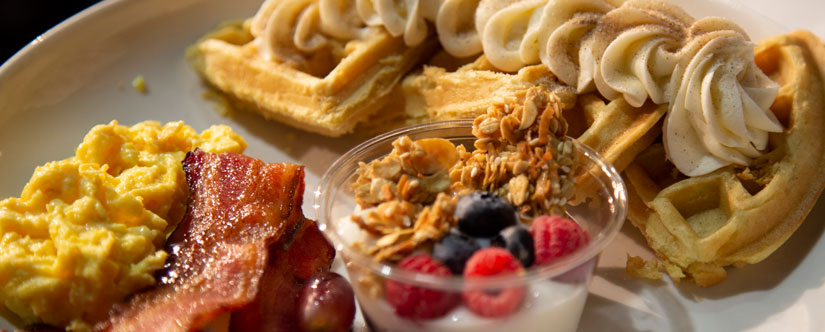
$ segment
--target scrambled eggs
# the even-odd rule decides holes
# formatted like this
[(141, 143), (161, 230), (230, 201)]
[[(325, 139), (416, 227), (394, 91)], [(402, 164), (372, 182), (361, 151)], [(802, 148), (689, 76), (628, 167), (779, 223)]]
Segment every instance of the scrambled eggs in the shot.
[(27, 324), (41, 322), (73, 330), (88, 330), (94, 322), (105, 319), (111, 306), (133, 292), (154, 284), (153, 272), (163, 266), (167, 254), (162, 250), (167, 234), (180, 220), (185, 212), (188, 190), (181, 162), (187, 152), (197, 147), (208, 152), (242, 152), (246, 147), (245, 141), (227, 126), (213, 126), (200, 134), (180, 121), (164, 124), (148, 121), (128, 127), (113, 123), (94, 127), (77, 148), (75, 156), (38, 167), (19, 198), (9, 198), (0, 202), (0, 301)]

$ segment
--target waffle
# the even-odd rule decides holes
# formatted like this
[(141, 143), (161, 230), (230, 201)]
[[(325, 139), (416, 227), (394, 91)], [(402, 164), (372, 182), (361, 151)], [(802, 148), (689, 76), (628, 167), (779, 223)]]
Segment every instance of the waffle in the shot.
[(750, 168), (730, 167), (705, 175), (687, 178), (673, 177), (672, 166), (666, 166), (664, 148), (659, 144), (652, 145), (635, 159), (623, 172), (629, 191), (629, 220), (640, 229), (664, 263), (667, 272), (675, 279), (688, 277), (701, 286), (709, 286), (726, 279), (725, 266), (751, 264), (761, 261), (787, 240), (804, 219), (825, 185), (825, 78), (825, 44), (810, 32), (799, 31), (760, 42), (756, 54), (757, 64), (774, 80), (781, 84), (780, 92), (772, 108), (785, 125), (785, 133), (770, 136), (771, 151)]
[(471, 118), (484, 113), (490, 105), (502, 103), (506, 99), (525, 95), (529, 88), (538, 87), (546, 91), (555, 93), (569, 109), (574, 105), (577, 96), (573, 88), (559, 83), (545, 66), (528, 66), (513, 75), (496, 71), (483, 55), (474, 61), (460, 67), (454, 71), (450, 71), (446, 68), (434, 65), (426, 65), (420, 72), (406, 77), (396, 90), (397, 105), (404, 105), (404, 112), (397, 112), (396, 117), (403, 116), (403, 125), (436, 121)]
[[(305, 43), (315, 43), (315, 51), (308, 52), (286, 47), (275, 55), (262, 52), (262, 37), (267, 32), (261, 22), (267, 21), (256, 17), (245, 22), (223, 26), (201, 39), (187, 51), (188, 60), (199, 74), (210, 84), (228, 96), (236, 107), (255, 111), (267, 118), (277, 120), (298, 128), (328, 136), (339, 136), (353, 131), (354, 126), (376, 112), (389, 101), (390, 93), (404, 75), (434, 53), (439, 43), (434, 36), (430, 36), (415, 47), (408, 47), (402, 37), (394, 37), (382, 28), (364, 28), (357, 38), (341, 39), (321, 34), (313, 36)], [(288, 8), (274, 8), (273, 5), (294, 6), (302, 13), (312, 13), (314, 1), (266, 1), (257, 16), (278, 15), (284, 16)], [(287, 25), (297, 24), (297, 18), (286, 15)]]
[(565, 113), (565, 117), (568, 121), (572, 129), (569, 134), (575, 137), (581, 142), (593, 148), (607, 161), (613, 164), (616, 169), (622, 171), (640, 153), (653, 143), (661, 134), (661, 121), (667, 110), (667, 105), (659, 105), (649, 102), (638, 108), (630, 106), (625, 100), (621, 99), (606, 102), (596, 94), (586, 94), (579, 97), (579, 102), (576, 107)]

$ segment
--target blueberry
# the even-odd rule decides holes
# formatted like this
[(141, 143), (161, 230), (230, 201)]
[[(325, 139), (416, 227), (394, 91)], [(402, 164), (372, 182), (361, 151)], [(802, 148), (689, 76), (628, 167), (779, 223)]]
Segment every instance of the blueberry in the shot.
[(523, 267), (527, 268), (533, 264), (535, 259), (534, 244), (532, 236), (526, 227), (519, 225), (514, 225), (503, 230), (492, 240), (491, 245), (507, 249), (515, 258), (519, 260)]
[(453, 274), (462, 275), (466, 261), (481, 247), (477, 241), (469, 236), (458, 233), (450, 233), (445, 236), (434, 246), (432, 256), (437, 260), (441, 262), (449, 268)]
[(478, 191), (460, 197), (455, 208), (454, 216), (458, 219), (458, 227), (460, 231), (471, 236), (478, 237), (494, 237), (503, 229), (512, 225), (516, 224), (517, 220), (516, 212), (510, 203), (504, 199), (490, 192)]

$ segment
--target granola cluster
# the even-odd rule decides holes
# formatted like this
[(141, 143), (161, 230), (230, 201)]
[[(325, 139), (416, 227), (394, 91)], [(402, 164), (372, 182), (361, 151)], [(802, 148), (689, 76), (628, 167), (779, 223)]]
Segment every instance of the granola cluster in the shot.
[(363, 212), (352, 215), (352, 219), (363, 229), (377, 237), (377, 241), (365, 251), (379, 261), (397, 261), (416, 249), (440, 240), (456, 223), (453, 213), (458, 197), (472, 191), (489, 191), (507, 199), (529, 223), (529, 216), (541, 214), (564, 214), (565, 206), (574, 193), (575, 152), (572, 142), (566, 139), (567, 124), (562, 117), (562, 104), (558, 97), (534, 87), (516, 101), (499, 103), (488, 108), (487, 113), (476, 118), (473, 125), (473, 135), (477, 138), (470, 152), (462, 145), (456, 146), (446, 139), (432, 138), (413, 141), (405, 136), (393, 142), (393, 151), (383, 158), (359, 164), (358, 178), (352, 185), (356, 200)]
[(460, 160), (449, 172), (453, 183), (451, 189), (455, 192), (466, 190), (486, 190), (505, 198), (517, 208), (520, 214), (527, 216), (542, 214), (563, 215), (568, 201), (574, 193), (573, 171), (576, 164), (573, 142), (565, 138), (567, 124), (561, 114), (563, 105), (556, 95), (544, 93), (538, 88), (528, 90), (523, 104), (500, 104), (489, 107), (486, 113), (474, 119), (473, 134), (477, 139), (474, 144), (475, 151), (467, 152), (462, 145), (458, 147)]

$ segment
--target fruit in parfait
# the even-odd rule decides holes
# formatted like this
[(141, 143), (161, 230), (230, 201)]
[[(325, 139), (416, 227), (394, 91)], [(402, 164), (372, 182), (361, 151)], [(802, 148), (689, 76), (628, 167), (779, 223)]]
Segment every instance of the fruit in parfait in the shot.
[(458, 229), (462, 232), (469, 235), (479, 237), (494, 237), (503, 229), (516, 224), (519, 221), (517, 215), (512, 205), (506, 200), (499, 196), (489, 192), (483, 191), (476, 191), (460, 197), (455, 208), (454, 215), (458, 222)]
[(531, 227), (531, 232), (534, 240), (536, 259), (535, 263), (538, 265), (548, 264), (559, 258), (563, 257), (572, 253), (584, 246), (589, 242), (589, 235), (573, 220), (556, 216), (548, 216), (544, 215), (535, 218)]
[[(400, 316), (415, 319), (428, 319), (437, 318), (445, 315), (459, 304), (460, 300), (457, 294), (408, 285), (394, 280), (387, 280), (385, 288), (387, 301), (395, 308), (395, 312)], [(440, 276), (450, 276), (450, 270), (439, 262), (425, 254), (416, 254), (405, 258), (397, 265), (405, 270)]]
[[(525, 294), (525, 288), (522, 284), (518, 286), (499, 289), (494, 291), (482, 290), (468, 290), (463, 293), (464, 303), (471, 311), (483, 317), (497, 317), (506, 316), (518, 308)], [(468, 262), (464, 274), (465, 278), (480, 278), (492, 276), (511, 274), (524, 274), (524, 269), (516, 258), (514, 258), (506, 249), (493, 247), (481, 250), (475, 253)]]

